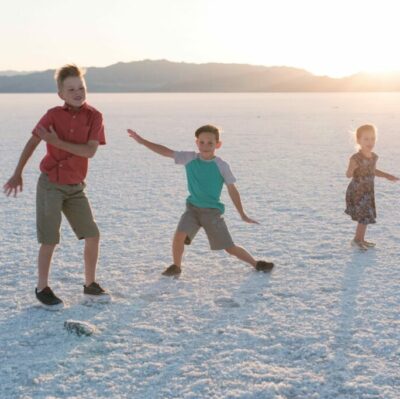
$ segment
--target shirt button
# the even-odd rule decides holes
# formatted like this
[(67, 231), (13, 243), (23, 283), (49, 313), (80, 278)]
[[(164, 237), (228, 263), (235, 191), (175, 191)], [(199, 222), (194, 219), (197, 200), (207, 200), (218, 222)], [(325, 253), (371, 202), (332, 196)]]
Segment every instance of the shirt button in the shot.
[(63, 167), (63, 164), (59, 164), (60, 167)]
[(74, 133), (74, 129), (70, 129), (71, 134), (73, 131)]
[(76, 119), (76, 116), (74, 114), (73, 119)]

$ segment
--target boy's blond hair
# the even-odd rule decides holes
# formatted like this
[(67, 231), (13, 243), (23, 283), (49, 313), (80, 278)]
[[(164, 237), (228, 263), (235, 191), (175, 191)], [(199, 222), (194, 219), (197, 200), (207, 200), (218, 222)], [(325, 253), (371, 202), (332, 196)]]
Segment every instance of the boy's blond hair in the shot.
[(69, 77), (78, 77), (83, 78), (86, 72), (83, 68), (80, 68), (74, 64), (67, 64), (62, 67), (56, 71), (55, 76), (54, 76), (57, 83), (57, 86), (59, 90), (61, 90), (63, 82)]

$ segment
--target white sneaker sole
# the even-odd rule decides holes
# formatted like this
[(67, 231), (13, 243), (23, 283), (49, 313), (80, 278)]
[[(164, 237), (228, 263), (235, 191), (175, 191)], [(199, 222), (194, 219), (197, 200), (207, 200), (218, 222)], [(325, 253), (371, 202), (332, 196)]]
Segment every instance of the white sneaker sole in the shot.
[(62, 310), (66, 307), (65, 306), (64, 302), (54, 305), (47, 305), (43, 303), (38, 300), (37, 301), (40, 307), (46, 310), (51, 311), (57, 311)]

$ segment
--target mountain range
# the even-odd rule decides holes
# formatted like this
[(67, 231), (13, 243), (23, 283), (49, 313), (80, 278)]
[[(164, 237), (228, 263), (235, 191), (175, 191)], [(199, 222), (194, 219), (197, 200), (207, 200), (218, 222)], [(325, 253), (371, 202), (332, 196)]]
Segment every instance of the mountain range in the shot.
[[(342, 78), (334, 78), (314, 75), (305, 70), (286, 66), (260, 66), (244, 64), (233, 64), (211, 63), (201, 64), (177, 62), (172, 62), (165, 60), (145, 60), (126, 63), (118, 63), (105, 67), (87, 67), (86, 79), (90, 92), (318, 92), (383, 91), (400, 91), (400, 73), (382, 74), (374, 74), (360, 73)], [(0, 93), (28, 93), (55, 92), (54, 69), (45, 71), (28, 73), (0, 72)]]

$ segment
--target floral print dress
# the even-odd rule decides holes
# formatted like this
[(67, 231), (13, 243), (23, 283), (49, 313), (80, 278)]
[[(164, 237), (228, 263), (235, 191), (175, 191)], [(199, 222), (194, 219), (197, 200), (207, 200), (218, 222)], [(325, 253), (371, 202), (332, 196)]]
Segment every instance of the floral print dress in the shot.
[(371, 224), (376, 222), (376, 213), (374, 189), (374, 183), (376, 164), (378, 157), (374, 152), (370, 158), (368, 158), (359, 151), (351, 157), (358, 165), (353, 174), (353, 177), (346, 191), (346, 208), (345, 213), (351, 216), (352, 220), (362, 224)]

